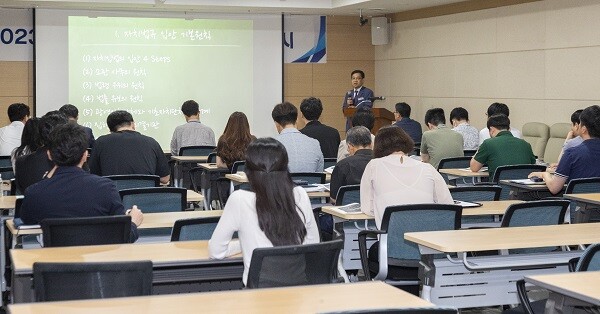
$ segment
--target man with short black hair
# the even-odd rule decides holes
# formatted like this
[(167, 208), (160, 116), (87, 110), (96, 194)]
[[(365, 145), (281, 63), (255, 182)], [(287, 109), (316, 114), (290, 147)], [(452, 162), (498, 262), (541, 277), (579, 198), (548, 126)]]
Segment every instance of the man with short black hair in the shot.
[(429, 130), (423, 133), (420, 150), (422, 161), (429, 163), (435, 168), (437, 168), (441, 159), (453, 157), (460, 157), (464, 156), (462, 135), (446, 126), (446, 121), (444, 111), (442, 108), (434, 108), (427, 111), (425, 117), (425, 122)]
[(13, 150), (21, 145), (21, 138), (24, 126), (24, 125), (30, 116), (30, 108), (26, 105), (22, 103), (13, 103), (8, 108), (7, 113), (11, 123), (4, 127), (0, 128), (0, 156), (10, 156)]
[(288, 156), (288, 168), (291, 173), (306, 172), (323, 172), (324, 164), (323, 154), (318, 141), (301, 133), (296, 128), (296, 121), (298, 116), (298, 112), (295, 106), (288, 102), (284, 102), (276, 105), (272, 111), (272, 116), (277, 130), (280, 135), (275, 138), (285, 146)]
[(135, 123), (131, 114), (126, 111), (121, 110), (117, 110), (108, 115), (107, 120), (107, 124), (111, 133), (100, 137), (97, 139), (89, 162), (90, 172), (101, 176), (131, 174), (142, 174), (159, 175), (161, 183), (165, 184), (169, 182), (170, 176), (170, 171), (167, 160), (162, 149), (157, 141), (150, 137), (143, 135), (135, 131)]
[(213, 130), (209, 127), (201, 123), (199, 118), (200, 116), (199, 106), (197, 102), (193, 100), (187, 100), (181, 105), (181, 110), (185, 117), (186, 123), (175, 128), (170, 145), (171, 154), (175, 156), (179, 155), (179, 151), (181, 147), (194, 146), (216, 146), (215, 135)]
[(394, 114), (396, 123), (392, 124), (401, 128), (412, 138), (415, 143), (419, 143), (422, 138), (422, 128), (420, 123), (410, 118), (411, 108), (408, 104), (404, 102), (400, 102), (395, 105), (395, 110)]
[(460, 107), (456, 107), (451, 111), (450, 116), (450, 121), (453, 127), (452, 131), (453, 130), (459, 133), (463, 136), (464, 148), (466, 150), (476, 150), (479, 145), (479, 131), (474, 127), (469, 124), (469, 120), (468, 111), (464, 108)]
[(47, 151), (50, 141), (50, 134), (57, 126), (69, 123), (67, 117), (59, 111), (55, 110), (47, 113), (40, 118), (39, 127), (39, 133), (42, 146), (37, 149), (36, 151), (26, 155), (18, 157), (15, 163), (15, 180), (17, 187), (19, 193), (24, 193), (27, 187), (43, 179), (48, 172), (54, 167), (54, 163), (48, 158)]
[[(373, 91), (368, 88), (363, 86), (365, 75), (363, 71), (358, 69), (351, 72), (351, 83), (353, 88), (346, 93), (342, 106), (342, 109), (351, 108), (356, 108), (358, 112), (358, 110), (371, 110), (373, 105), (371, 100), (374, 96)], [(346, 121), (346, 131), (351, 127), (351, 119), (349, 116)]]
[(476, 172), (480, 170), (486, 163), (488, 167), (489, 178), (493, 178), (495, 172), (497, 167), (507, 165), (530, 164), (534, 164), (536, 160), (532, 150), (531, 145), (524, 140), (515, 137), (510, 131), (510, 120), (505, 114), (497, 114), (489, 117), (487, 124), (491, 138), (484, 141), (479, 147), (477, 152), (470, 162), (470, 167), (471, 171)]
[(600, 106), (594, 105), (583, 110), (579, 116), (580, 123), (579, 134), (583, 140), (581, 144), (566, 150), (560, 160), (555, 172), (553, 174), (548, 172), (532, 172), (529, 177), (537, 176), (543, 179), (551, 193), (555, 194), (561, 191), (565, 184), (574, 179), (592, 177), (600, 177), (600, 145)]
[[(79, 115), (79, 112), (77, 107), (71, 104), (66, 104), (59, 108), (59, 111), (66, 115), (66, 116), (69, 120), (69, 121), (77, 124)], [(88, 148), (92, 148), (95, 141), (95, 137), (94, 137), (92, 129), (88, 127), (82, 126), (84, 129), (88, 138)]]
[(336, 151), (340, 142), (340, 136), (338, 130), (329, 126), (322, 124), (319, 119), (323, 110), (323, 107), (320, 99), (314, 97), (310, 97), (303, 100), (300, 105), (301, 117), (305, 123), (305, 127), (299, 131), (306, 135), (319, 141), (319, 142), (324, 158), (336, 158)]
[[(507, 105), (503, 103), (495, 102), (488, 107), (486, 114), (488, 118), (494, 115), (501, 114), (505, 115), (508, 119), (509, 115), (509, 109)], [(491, 138), (488, 128), (482, 128), (479, 133), (479, 146), (485, 140)], [(522, 137), (521, 131), (515, 128), (510, 127), (510, 131), (514, 137), (521, 139)]]
[[(81, 168), (87, 159), (88, 138), (84, 129), (79, 125), (72, 123), (67, 123), (56, 127), (50, 135), (50, 142), (47, 152), (48, 158), (52, 160), (55, 164), (54, 168), (48, 173), (47, 178), (29, 187), (25, 192), (25, 197), (21, 208), (22, 212), (21, 218), (25, 224), (39, 224), (42, 220), (50, 218), (65, 218), (125, 215), (125, 211), (118, 192), (112, 180), (87, 173)], [(132, 219), (130, 242), (134, 242), (137, 238), (137, 227), (143, 222), (143, 215), (140, 210), (135, 207), (128, 211)]]

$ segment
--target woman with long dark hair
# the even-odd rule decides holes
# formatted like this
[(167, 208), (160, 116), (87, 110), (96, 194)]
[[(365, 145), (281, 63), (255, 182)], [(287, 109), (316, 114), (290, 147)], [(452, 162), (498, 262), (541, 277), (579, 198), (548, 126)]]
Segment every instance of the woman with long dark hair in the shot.
[(217, 145), (217, 166), (220, 168), (231, 168), (234, 162), (244, 160), (247, 148), (250, 143), (257, 138), (251, 135), (248, 120), (245, 114), (241, 112), (233, 112), (230, 116), (226, 125), (224, 132), (219, 139)]
[[(261, 138), (252, 142), (248, 147), (246, 154), (246, 166), (245, 171), (251, 186), (252, 191), (239, 190), (230, 195), (218, 224), (209, 243), (210, 258), (221, 259), (242, 252), (244, 263), (243, 283), (246, 283), (252, 253), (255, 248), (314, 243), (319, 242), (318, 230), (312, 211), (310, 201), (306, 192), (302, 187), (295, 187), (288, 171), (288, 157), (284, 145), (272, 138)], [(232, 241), (232, 236), (237, 231), (240, 239)]]
[(43, 146), (40, 135), (39, 130), (39, 124), (40, 118), (34, 117), (27, 120), (24, 127), (21, 138), (21, 145), (13, 150), (11, 156), (12, 163), (14, 168), (15, 162), (18, 157), (32, 153), (36, 151), (39, 147)]

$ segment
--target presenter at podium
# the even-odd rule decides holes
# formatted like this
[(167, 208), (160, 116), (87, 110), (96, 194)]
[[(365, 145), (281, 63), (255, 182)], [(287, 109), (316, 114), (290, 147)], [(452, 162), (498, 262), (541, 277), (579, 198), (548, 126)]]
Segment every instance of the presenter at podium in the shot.
[[(368, 88), (363, 86), (363, 81), (365, 76), (363, 70), (354, 70), (351, 74), (351, 81), (353, 88), (346, 93), (344, 97), (343, 105), (343, 109), (348, 108), (355, 108), (358, 110), (370, 110), (373, 106), (371, 98), (375, 97), (374, 96), (373, 91)], [(346, 131), (351, 127), (351, 118), (349, 117), (346, 122)]]

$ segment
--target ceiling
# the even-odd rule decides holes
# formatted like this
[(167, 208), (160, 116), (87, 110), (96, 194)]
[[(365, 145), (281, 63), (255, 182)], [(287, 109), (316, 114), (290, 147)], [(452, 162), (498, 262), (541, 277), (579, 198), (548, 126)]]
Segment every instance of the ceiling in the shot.
[(436, 6), (465, 1), (463, 0), (36, 0), (0, 0), (0, 7), (25, 8), (62, 8), (111, 10), (176, 11), (226, 13), (266, 13), (340, 15), (359, 15), (360, 10), (367, 16), (375, 16)]

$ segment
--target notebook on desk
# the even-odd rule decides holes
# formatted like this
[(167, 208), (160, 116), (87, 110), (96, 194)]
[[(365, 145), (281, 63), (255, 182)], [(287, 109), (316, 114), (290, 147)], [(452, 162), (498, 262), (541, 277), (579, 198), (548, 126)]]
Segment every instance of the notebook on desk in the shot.
[(38, 224), (34, 225), (25, 225), (21, 218), (15, 218), (13, 222), (15, 226), (18, 230), (36, 229), (40, 229), (42, 227)]
[(529, 179), (512, 179), (514, 180), (509, 180), (510, 182), (527, 185), (543, 185), (546, 183), (542, 181), (540, 182), (533, 181)]
[(459, 205), (464, 208), (481, 207), (482, 205), (481, 203), (473, 202), (469, 202), (457, 200), (454, 200), (454, 204)]

